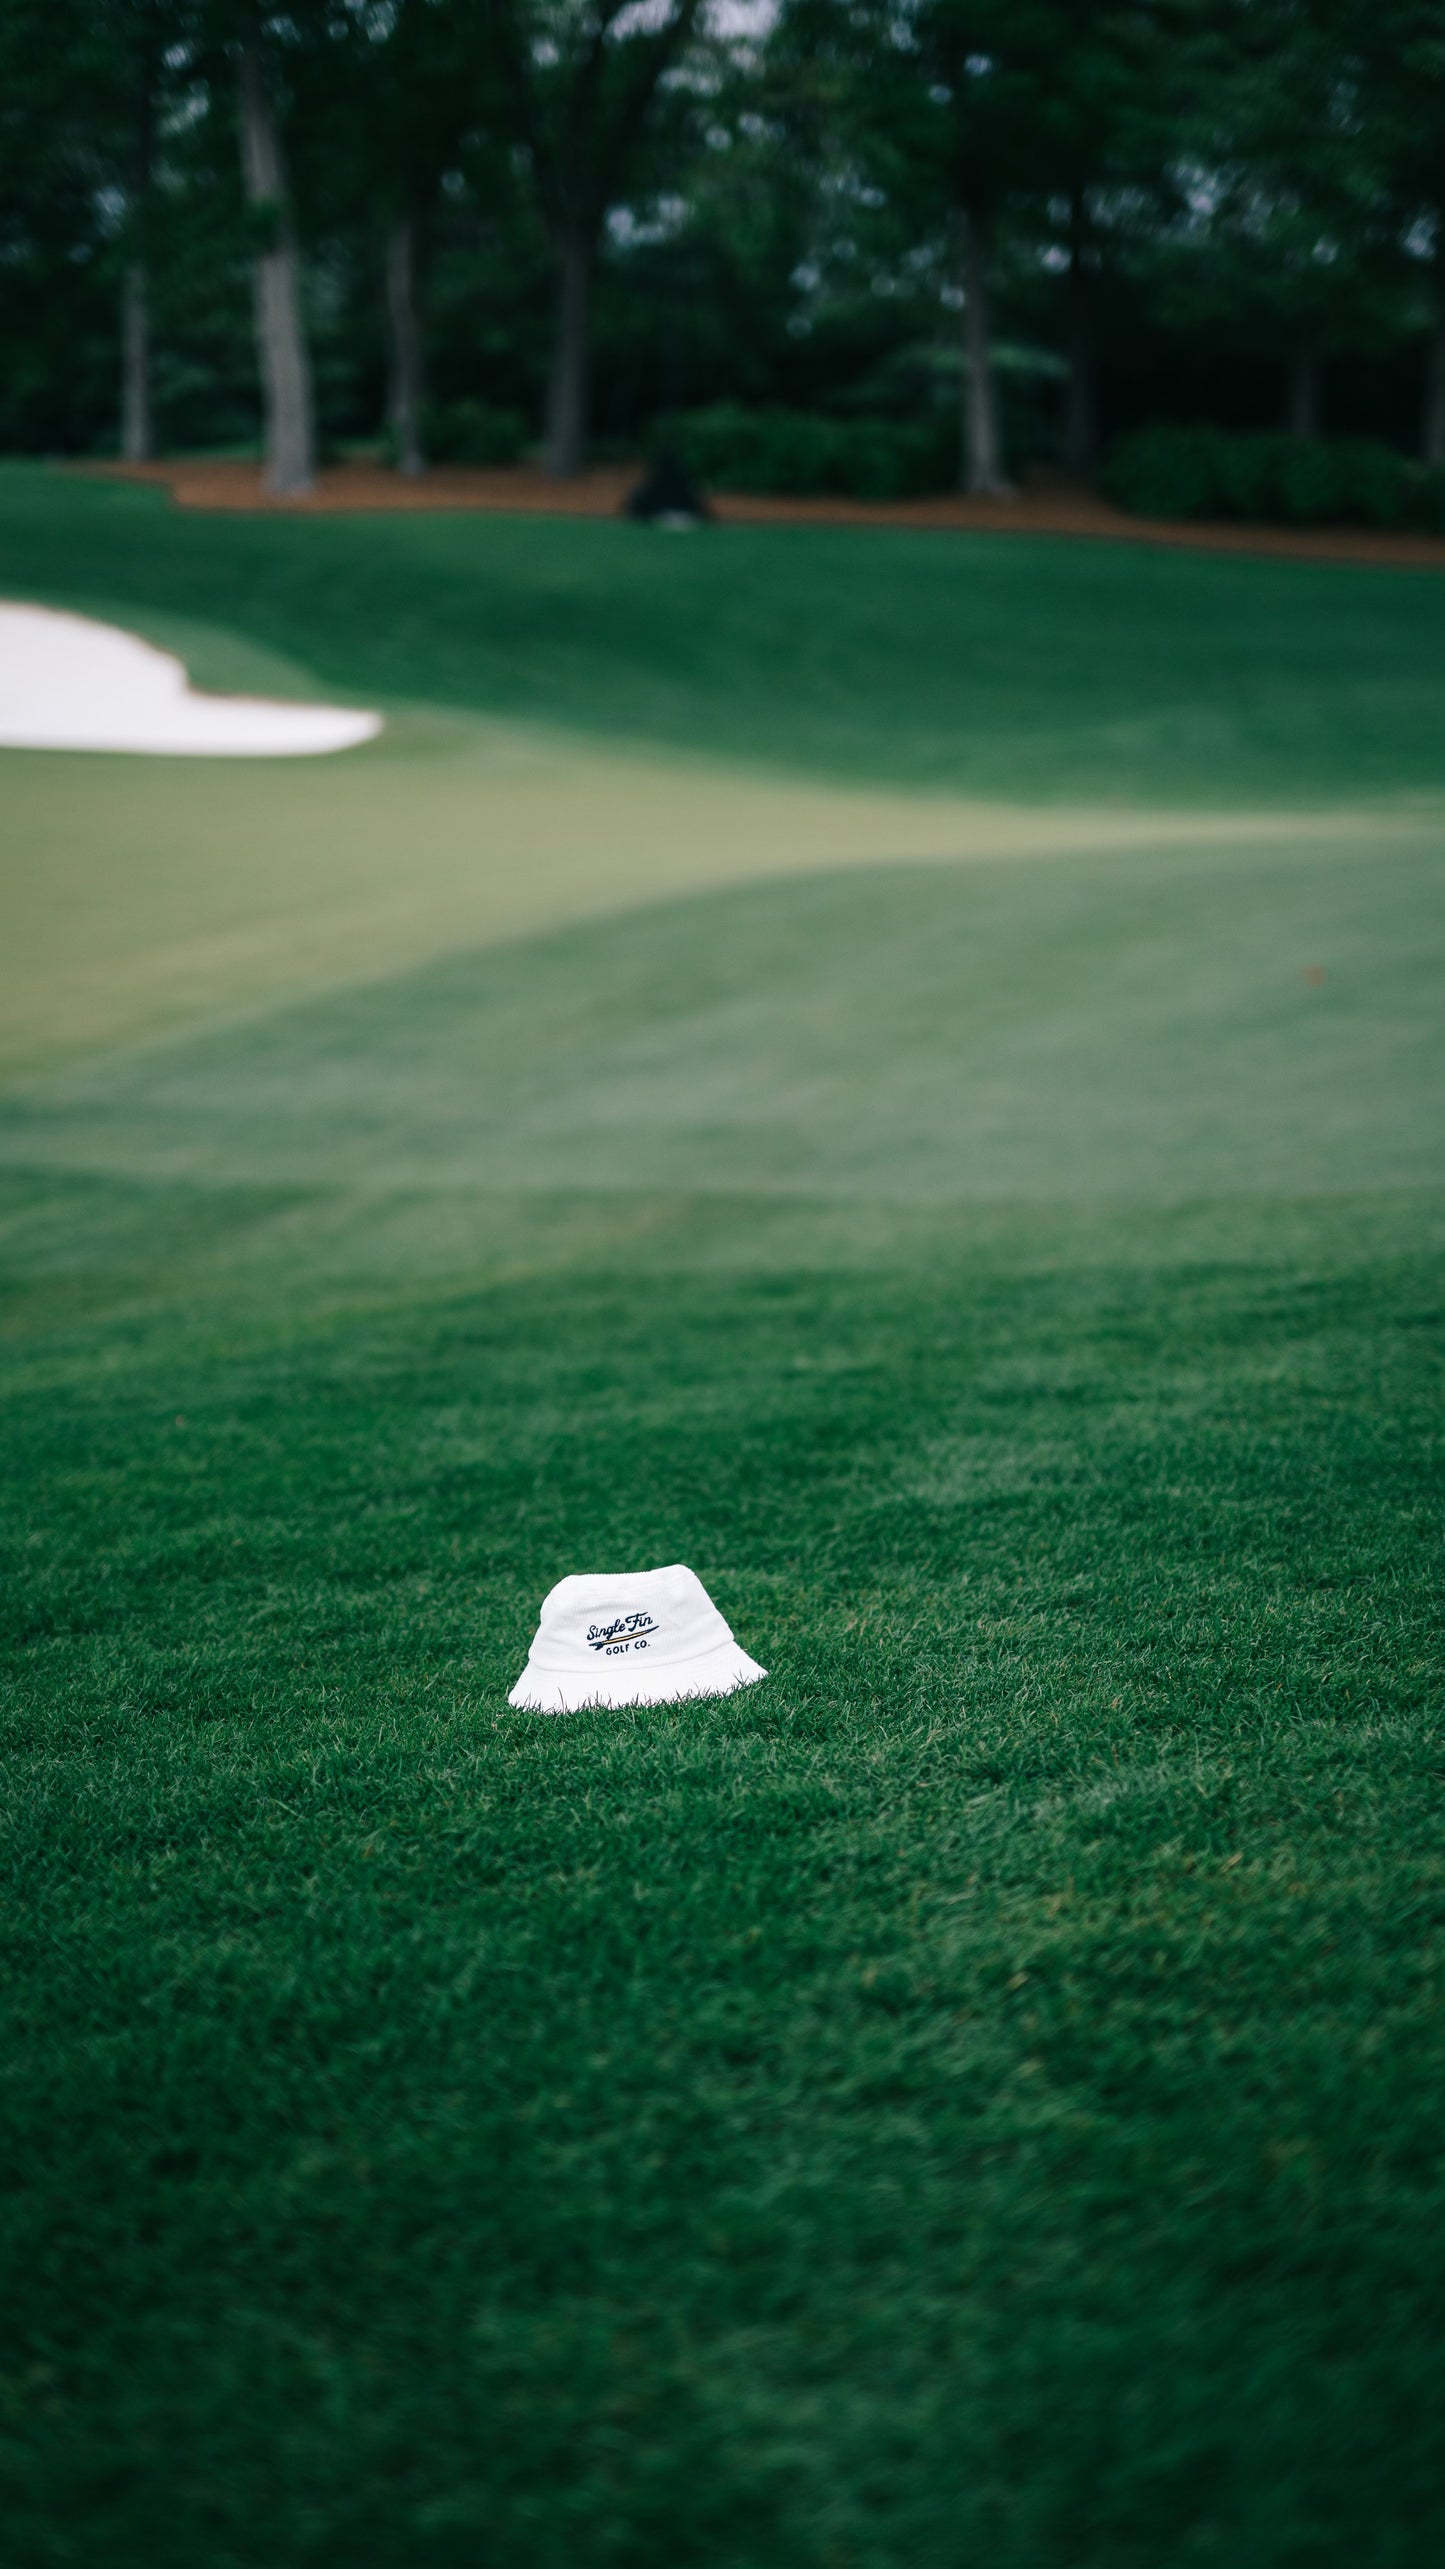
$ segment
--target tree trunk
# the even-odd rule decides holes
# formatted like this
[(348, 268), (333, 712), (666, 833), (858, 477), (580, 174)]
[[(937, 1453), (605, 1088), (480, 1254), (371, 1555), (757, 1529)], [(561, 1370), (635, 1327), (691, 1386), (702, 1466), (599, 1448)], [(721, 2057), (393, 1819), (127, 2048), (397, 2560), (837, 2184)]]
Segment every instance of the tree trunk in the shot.
[(1319, 364), (1317, 349), (1307, 344), (1297, 349), (1291, 362), (1286, 419), (1287, 432), (1291, 438), (1303, 442), (1316, 440), (1320, 433)]
[(1087, 210), (1085, 191), (1079, 187), (1071, 197), (1067, 317), (1067, 376), (1061, 436), (1061, 459), (1067, 471), (1082, 478), (1091, 475), (1097, 458), (1097, 417), (1094, 358), (1088, 274), (1084, 256)]
[(1002, 448), (996, 385), (992, 361), (985, 239), (977, 220), (965, 211), (958, 220), (963, 293), (963, 486), (972, 494), (1003, 495), (1010, 489), (1002, 470)]
[(137, 463), (150, 460), (154, 450), (150, 374), (150, 322), (147, 272), (143, 260), (133, 257), (125, 267), (122, 290), (122, 396), (121, 453), (126, 462)]
[(583, 231), (566, 232), (561, 241), (557, 328), (548, 394), (545, 457), (548, 474), (565, 479), (582, 471), (587, 450), (590, 347), (590, 295), (593, 243)]
[(1427, 467), (1445, 467), (1445, 302), (1438, 308), (1427, 345), (1426, 379), (1422, 421), (1421, 458)]
[(421, 440), (421, 343), (417, 296), (415, 227), (411, 215), (398, 216), (389, 230), (386, 248), (386, 280), (390, 346), (390, 376), (388, 415), (393, 441), (396, 469), (405, 476), (419, 477), (427, 468)]
[(259, 239), (254, 264), (256, 334), (265, 410), (265, 481), (273, 492), (301, 494), (311, 486), (315, 469), (314, 413), (309, 360), (301, 322), (298, 255), (289, 215), (282, 150), (257, 47), (247, 44), (240, 60), (240, 127), (243, 179)]

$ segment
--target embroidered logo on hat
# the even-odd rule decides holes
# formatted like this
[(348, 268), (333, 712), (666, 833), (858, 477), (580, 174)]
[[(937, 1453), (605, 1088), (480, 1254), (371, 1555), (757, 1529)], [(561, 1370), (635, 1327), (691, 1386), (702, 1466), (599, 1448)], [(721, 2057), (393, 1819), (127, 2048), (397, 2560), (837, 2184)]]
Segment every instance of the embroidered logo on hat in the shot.
[(738, 1644), (698, 1577), (682, 1564), (642, 1573), (608, 1577), (575, 1576), (562, 1579), (545, 1598), (528, 1662), (508, 1701), (515, 1707), (557, 1714), (591, 1707), (651, 1704), (728, 1693), (767, 1674)]
[(658, 1628), (651, 1614), (644, 1610), (602, 1626), (590, 1625), (586, 1636), (589, 1646), (595, 1651), (605, 1650), (610, 1654), (635, 1647), (644, 1649)]

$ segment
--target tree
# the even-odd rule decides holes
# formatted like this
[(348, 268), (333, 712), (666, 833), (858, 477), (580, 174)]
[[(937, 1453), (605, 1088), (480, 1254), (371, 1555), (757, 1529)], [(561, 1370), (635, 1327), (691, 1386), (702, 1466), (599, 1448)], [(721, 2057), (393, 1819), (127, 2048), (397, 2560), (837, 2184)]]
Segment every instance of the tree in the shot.
[(1227, 297), (1238, 328), (1278, 351), (1284, 374), (1283, 424), (1296, 439), (1312, 440), (1321, 430), (1321, 366), (1326, 356), (1369, 344), (1388, 309), (1377, 160), (1361, 97), (1358, 65), (1346, 41), (1335, 0), (1246, 0), (1229, 23), (1227, 53), (1206, 93), (1206, 109), (1198, 125), (1214, 169), (1216, 198), (1210, 214), (1208, 247), (1214, 295)]
[(992, 313), (995, 257), (1002, 220), (1011, 200), (1037, 182), (1043, 69), (1058, 10), (1038, 0), (868, 0), (839, 12), (826, 0), (794, 0), (788, 19), (802, 54), (831, 65), (855, 142), (887, 195), (911, 210), (918, 232), (934, 243), (942, 293), (959, 314), (962, 347), (960, 477), (968, 491), (988, 495), (1008, 490), (993, 355)]
[[(1167, 47), (1160, 42), (1159, 0), (916, 0), (907, 22), (941, 130), (935, 152), (947, 187), (958, 248), (964, 343), (963, 480), (981, 494), (1007, 489), (992, 348), (992, 312), (998, 247), (1010, 225), (1031, 261), (1061, 245), (1066, 300), (1063, 335), (1068, 372), (1061, 447), (1066, 463), (1086, 472), (1095, 460), (1098, 430), (1091, 288), (1101, 241), (1100, 200), (1153, 182), (1169, 147), (1174, 86)], [(1062, 218), (1062, 245), (1048, 238)]]
[(316, 460), (315, 408), (310, 359), (303, 319), (301, 268), (288, 156), (285, 110), (296, 67), (325, 43), (328, 0), (296, 0), (284, 11), (264, 0), (193, 0), (192, 64), (214, 110), (228, 90), (233, 100), (243, 189), (250, 236), (254, 330), (263, 406), (266, 485), (279, 494), (298, 494), (311, 486)]
[(1095, 309), (1098, 279), (1110, 246), (1133, 229), (1145, 208), (1156, 210), (1170, 153), (1177, 142), (1181, 90), (1179, 12), (1150, 0), (1075, 0), (1038, 27), (1036, 160), (1044, 199), (1037, 225), (1047, 263), (1061, 273), (1064, 310), (1061, 336), (1067, 371), (1059, 451), (1069, 470), (1086, 475), (1097, 461), (1099, 431)]
[(545, 450), (547, 469), (556, 476), (576, 475), (584, 463), (589, 429), (591, 284), (606, 214), (635, 183), (669, 77), (677, 75), (698, 30), (704, 0), (495, 0), (494, 24), (503, 98), (524, 151), (557, 264), (557, 320), (547, 399)]
[[(1273, 396), (1300, 435), (1319, 425), (1323, 368), (1353, 417), (1400, 432), (1405, 363), (1424, 344), (1423, 454), (1445, 461), (1445, 0), (211, 0), (0, 0), (0, 439), (73, 449), (112, 443), (143, 457), (159, 414), (195, 439), (246, 434), (258, 359), (271, 485), (303, 488), (314, 466), (313, 367), (333, 430), (369, 431), (383, 399), (400, 469), (424, 466), (427, 377), (458, 441), (465, 403), (546, 404), (548, 463), (570, 472), (585, 454), (593, 344), (611, 432), (633, 435), (662, 410), (702, 398), (917, 417), (916, 456), (932, 448), (957, 380), (960, 477), (976, 491), (1003, 488), (1008, 471), (995, 375), (1067, 371), (1060, 448), (1083, 471), (1098, 444), (1101, 376), (1117, 407), (1256, 417)], [(1009, 434), (1046, 432), (1019, 407)]]
[(1429, 467), (1445, 467), (1445, 6), (1436, 0), (1338, 0), (1332, 15), (1358, 87), (1360, 113), (1396, 240), (1415, 276), (1423, 280), (1425, 363), (1420, 429), (1420, 456)]
[(93, 93), (89, 121), (93, 145), (121, 208), (121, 455), (129, 462), (147, 461), (153, 452), (151, 237), (156, 156), (166, 89), (166, 55), (180, 34), (180, 15), (170, 0), (105, 0), (84, 14), (78, 69), (88, 73)]
[(418, 476), (426, 467), (423, 432), (424, 348), (422, 271), (426, 230), (442, 177), (472, 126), (496, 124), (496, 99), (488, 93), (493, 67), (487, 16), (468, 0), (389, 0), (387, 7), (333, 9), (318, 53), (325, 65), (312, 107), (313, 158), (328, 169), (328, 201), (374, 245), (381, 278), (388, 356), (386, 414), (397, 469)]
[(54, 171), (67, 170), (84, 213), (82, 224), (120, 290), (120, 449), (127, 461), (144, 461), (152, 454), (154, 433), (151, 385), (151, 236), (156, 155), (168, 84), (166, 55), (182, 33), (183, 13), (175, 0), (45, 0), (10, 0), (2, 18), (6, 98), (22, 102), (30, 131), (27, 143), (13, 133), (6, 159), (12, 168), (27, 149), (42, 152)]

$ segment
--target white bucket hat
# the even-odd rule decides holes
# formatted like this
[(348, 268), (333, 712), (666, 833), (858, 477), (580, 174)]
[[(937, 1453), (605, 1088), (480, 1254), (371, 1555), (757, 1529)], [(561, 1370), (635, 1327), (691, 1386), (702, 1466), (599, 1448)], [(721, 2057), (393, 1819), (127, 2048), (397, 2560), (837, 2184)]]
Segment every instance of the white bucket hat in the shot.
[(680, 1564), (643, 1573), (610, 1577), (568, 1576), (546, 1596), (526, 1667), (508, 1699), (511, 1706), (549, 1713), (569, 1712), (590, 1707), (659, 1704), (690, 1697), (726, 1694), (767, 1674), (737, 1644), (728, 1625), (693, 1572)]

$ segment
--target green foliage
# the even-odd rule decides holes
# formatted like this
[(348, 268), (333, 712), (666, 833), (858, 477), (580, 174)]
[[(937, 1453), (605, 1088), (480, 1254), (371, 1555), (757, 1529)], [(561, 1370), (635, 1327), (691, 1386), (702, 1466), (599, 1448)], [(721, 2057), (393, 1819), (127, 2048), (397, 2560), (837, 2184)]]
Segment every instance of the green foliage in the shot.
[(1416, 479), (1409, 465), (1395, 451), (1370, 440), (1289, 440), (1290, 451), (1280, 457), (1275, 471), (1282, 515), (1296, 523), (1355, 522), (1386, 527), (1398, 524), (1410, 513)]
[(751, 410), (736, 404), (720, 404), (663, 419), (656, 434), (701, 482), (721, 490), (806, 495), (845, 493), (867, 498), (888, 499), (945, 488), (957, 475), (956, 436), (949, 423), (913, 423), (884, 418), (831, 419), (817, 414), (769, 406)]
[(479, 466), (511, 465), (519, 460), (527, 441), (527, 423), (519, 411), (471, 399), (428, 404), (423, 417), (423, 449), (434, 461)]
[(1420, 472), (1415, 485), (1414, 514), (1417, 522), (1429, 531), (1445, 536), (1445, 467)]
[(1235, 434), (1204, 424), (1184, 428), (1160, 423), (1119, 440), (1108, 460), (1102, 480), (1109, 496), (1134, 513), (1167, 518), (1229, 518), (1309, 524), (1354, 523), (1380, 527), (1414, 524), (1440, 528), (1445, 476), (1424, 472), (1381, 442), (1364, 439), (1301, 440), (1282, 435)]
[[(869, 387), (908, 349), (956, 353), (959, 217), (965, 206), (982, 248), (996, 336), (1045, 344), (1070, 379), (1070, 399), (1015, 401), (1006, 436), (1014, 466), (1061, 450), (1072, 471), (1092, 469), (1097, 425), (1210, 408), (1235, 421), (1278, 418), (1293, 379), (1296, 426), (1315, 416), (1417, 446), (1423, 353), (1442, 299), (1434, 241), (1441, 87), (1438, 12), (1424, 0), (1358, 6), (1198, 0), (788, 0), (770, 24), (676, 0), (638, 10), (561, 0), (399, 0), (383, 8), (183, 6), (180, 0), (6, 0), (0, 11), (0, 444), (97, 452), (115, 442), (122, 271), (144, 260), (153, 330), (153, 389), (162, 445), (230, 443), (257, 412), (249, 257), (274, 239), (276, 212), (245, 213), (237, 178), (233, 42), (243, 24), (260, 34), (280, 123), (322, 417), (328, 435), (373, 439), (387, 406), (388, 315), (378, 276), (387, 231), (405, 217), (415, 237), (425, 379), (443, 399), (522, 408), (534, 434), (541, 421), (556, 317), (558, 244), (598, 273), (569, 374), (580, 401), (582, 341), (590, 329), (599, 424), (610, 451), (636, 447), (663, 413), (738, 406), (836, 421), (887, 409)], [(946, 441), (809, 442), (781, 426), (752, 440), (763, 487), (905, 493), (953, 478)], [(1314, 464), (1286, 477), (1300, 519), (1336, 508)], [(582, 442), (575, 399), (567, 455)]]

